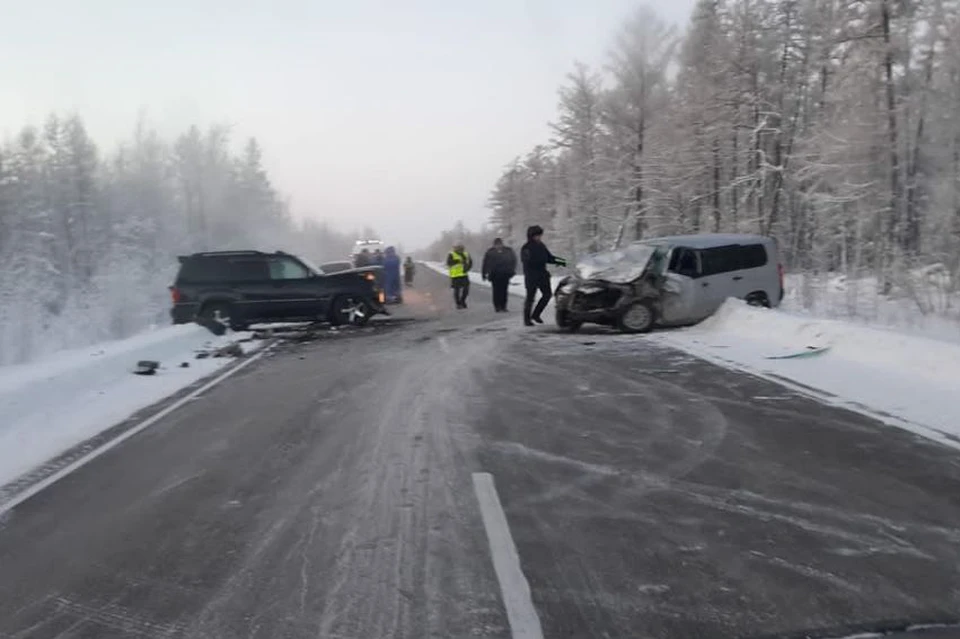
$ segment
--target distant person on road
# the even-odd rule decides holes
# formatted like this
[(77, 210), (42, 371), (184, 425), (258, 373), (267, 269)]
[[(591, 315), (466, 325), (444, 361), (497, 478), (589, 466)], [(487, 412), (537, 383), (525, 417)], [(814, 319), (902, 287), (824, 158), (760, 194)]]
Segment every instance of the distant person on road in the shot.
[(507, 312), (508, 289), (510, 280), (516, 273), (517, 259), (516, 255), (512, 248), (505, 246), (501, 238), (496, 238), (492, 246), (484, 255), (481, 268), (482, 278), (491, 282), (492, 290), (492, 300), (496, 312)]
[(372, 259), (368, 249), (364, 248), (355, 258), (355, 267), (358, 268), (369, 266), (372, 264)]
[(386, 248), (385, 254), (383, 260), (385, 297), (387, 302), (399, 302), (401, 298), (401, 288), (400, 275), (401, 261), (394, 248), (391, 246)]
[(404, 282), (406, 286), (412, 286), (413, 284), (415, 272), (415, 264), (411, 256), (406, 256), (403, 266), (404, 274)]
[[(550, 280), (550, 274), (547, 268), (548, 263), (566, 267), (566, 261), (553, 255), (542, 241), (543, 229), (538, 225), (534, 225), (527, 228), (527, 242), (521, 249), (521, 260), (523, 264), (526, 293), (523, 318), (525, 326), (533, 326), (534, 322), (542, 324), (541, 314), (551, 299), (552, 294)], [(540, 299), (534, 308), (533, 304), (538, 290), (542, 293)]]
[(458, 242), (453, 246), (453, 250), (447, 255), (446, 264), (449, 270), (449, 274), (453, 291), (456, 308), (462, 310), (467, 308), (466, 300), (469, 292), (469, 272), (472, 267), (472, 260), (469, 254), (466, 250), (462, 242)]
[(384, 256), (380, 249), (376, 248), (373, 254), (373, 264), (382, 266), (384, 263)]

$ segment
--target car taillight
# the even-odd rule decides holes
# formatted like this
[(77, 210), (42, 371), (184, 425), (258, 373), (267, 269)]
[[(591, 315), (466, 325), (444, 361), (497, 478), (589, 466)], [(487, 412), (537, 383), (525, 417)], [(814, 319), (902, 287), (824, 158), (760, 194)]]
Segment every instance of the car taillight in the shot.
[(174, 287), (170, 287), (170, 291), (173, 303), (176, 304), (180, 302), (182, 298), (181, 293), (178, 288)]

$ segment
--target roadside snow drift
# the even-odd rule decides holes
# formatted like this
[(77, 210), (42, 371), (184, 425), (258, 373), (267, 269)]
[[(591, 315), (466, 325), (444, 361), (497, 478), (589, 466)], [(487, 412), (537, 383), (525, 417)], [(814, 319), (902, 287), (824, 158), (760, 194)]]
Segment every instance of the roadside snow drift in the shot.
[[(126, 419), (140, 409), (157, 402), (234, 361), (229, 357), (212, 357), (212, 352), (245, 338), (246, 334), (235, 334), (217, 337), (198, 325), (182, 325), (160, 329), (127, 339), (65, 352), (31, 363), (0, 368), (0, 487), (73, 446)], [(160, 366), (153, 375), (134, 375), (133, 371), (141, 360), (158, 361)], [(246, 353), (260, 347), (256, 341), (239, 344)], [(208, 357), (197, 360), (197, 353), (208, 353)]]
[(960, 448), (960, 412), (956, 397), (960, 384), (960, 345), (839, 321), (796, 316), (784, 312), (750, 307), (739, 300), (729, 299), (715, 315), (693, 328), (655, 333), (655, 338), (703, 358), (728, 367), (747, 370), (783, 383), (795, 382), (794, 388), (828, 402), (866, 413), (885, 421)]

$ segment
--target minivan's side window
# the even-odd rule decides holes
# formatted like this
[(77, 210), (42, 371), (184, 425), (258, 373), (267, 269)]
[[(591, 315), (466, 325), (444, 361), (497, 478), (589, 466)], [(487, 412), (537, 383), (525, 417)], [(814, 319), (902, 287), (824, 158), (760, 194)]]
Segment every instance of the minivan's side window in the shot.
[(761, 244), (743, 245), (740, 250), (740, 269), (746, 269), (759, 268), (765, 266), (768, 261), (767, 253), (765, 247)]
[(308, 278), (310, 274), (306, 267), (294, 260), (289, 258), (279, 258), (270, 260), (269, 264), (270, 268), (270, 277), (274, 280), (280, 280), (303, 279)]
[(709, 248), (701, 250), (701, 255), (703, 275), (711, 275), (747, 269), (759, 268), (766, 265), (768, 261), (766, 250), (762, 244), (751, 244), (749, 245), (738, 245)]
[(702, 275), (707, 276), (719, 274), (734, 271), (740, 269), (739, 258), (739, 246), (724, 246), (704, 249), (700, 250)]
[(699, 270), (697, 260), (697, 255), (693, 250), (682, 247), (676, 247), (673, 251), (671, 257), (670, 265), (668, 270), (677, 274), (692, 278), (696, 278), (699, 274)]

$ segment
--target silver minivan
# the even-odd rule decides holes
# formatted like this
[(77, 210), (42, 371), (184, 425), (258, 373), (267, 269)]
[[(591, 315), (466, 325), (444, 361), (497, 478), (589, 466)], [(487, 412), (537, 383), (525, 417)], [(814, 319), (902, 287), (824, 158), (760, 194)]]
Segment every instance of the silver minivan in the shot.
[(771, 307), (778, 306), (784, 296), (783, 273), (775, 240), (766, 236), (737, 234), (698, 234), (655, 238), (633, 243), (621, 249), (589, 256), (577, 264), (575, 275), (562, 280), (556, 291), (557, 322), (560, 327), (575, 330), (585, 322), (614, 325), (626, 332), (645, 332), (655, 325), (672, 326), (691, 324), (709, 317), (730, 297), (742, 299), (753, 305)]

